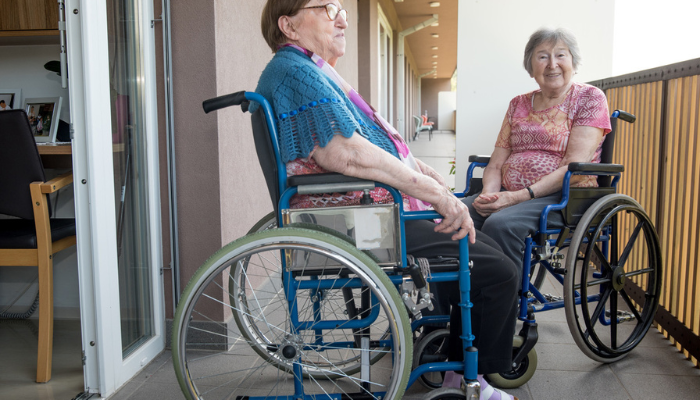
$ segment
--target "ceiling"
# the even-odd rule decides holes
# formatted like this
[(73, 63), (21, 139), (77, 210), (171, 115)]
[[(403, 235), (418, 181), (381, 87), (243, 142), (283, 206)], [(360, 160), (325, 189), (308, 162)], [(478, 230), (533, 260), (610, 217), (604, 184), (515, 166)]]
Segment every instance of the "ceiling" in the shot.
[[(419, 75), (426, 73), (436, 67), (437, 73), (428, 75), (424, 78), (451, 78), (457, 65), (458, 12), (458, 0), (408, 0), (398, 1), (394, 0), (395, 9), (403, 29), (407, 29), (428, 19), (434, 14), (438, 14), (438, 26), (430, 26), (406, 36), (406, 40), (416, 61)], [(430, 7), (431, 2), (440, 2), (440, 7)], [(439, 34), (438, 38), (431, 37), (434, 33)], [(436, 66), (432, 62), (437, 62)]]

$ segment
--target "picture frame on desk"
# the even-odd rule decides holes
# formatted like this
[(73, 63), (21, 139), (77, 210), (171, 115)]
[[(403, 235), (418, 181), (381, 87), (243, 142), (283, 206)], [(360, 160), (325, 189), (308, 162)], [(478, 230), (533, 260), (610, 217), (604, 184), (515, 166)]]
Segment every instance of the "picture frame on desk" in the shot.
[(46, 98), (26, 98), (24, 101), (24, 109), (27, 114), (32, 132), (37, 143), (47, 142), (52, 144), (56, 139), (56, 135), (59, 123), (60, 112), (62, 101), (62, 97), (48, 97)]
[(21, 99), (21, 89), (0, 89), (0, 111), (12, 109), (18, 109), (22, 106)]

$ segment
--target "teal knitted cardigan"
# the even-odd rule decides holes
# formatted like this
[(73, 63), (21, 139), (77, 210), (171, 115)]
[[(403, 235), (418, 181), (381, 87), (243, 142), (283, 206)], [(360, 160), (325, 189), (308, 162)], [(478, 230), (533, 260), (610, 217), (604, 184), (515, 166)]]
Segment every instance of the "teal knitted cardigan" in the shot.
[[(277, 121), (282, 162), (287, 163), (295, 159), (308, 157), (315, 146), (324, 147), (337, 134), (348, 137), (357, 132), (372, 143), (398, 158), (398, 153), (394, 145), (382, 129), (349, 100), (341, 88), (321, 71), (308, 56), (290, 46), (279, 50), (262, 73), (256, 91), (271, 102)], [(255, 111), (255, 105), (250, 112)]]

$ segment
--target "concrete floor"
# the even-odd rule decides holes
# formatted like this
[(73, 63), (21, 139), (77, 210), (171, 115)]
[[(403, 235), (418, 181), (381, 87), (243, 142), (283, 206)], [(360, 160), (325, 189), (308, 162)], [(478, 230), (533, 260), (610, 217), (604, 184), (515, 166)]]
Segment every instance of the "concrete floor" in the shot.
[[(569, 331), (563, 309), (537, 314), (540, 338), (536, 347), (539, 360), (536, 373), (528, 383), (509, 392), (522, 400), (577, 399), (596, 400), (621, 399), (700, 399), (700, 372), (653, 327), (640, 345), (625, 358), (613, 364), (601, 364), (586, 357), (575, 344)], [(48, 384), (34, 384), (36, 357), (36, 323), (31, 320), (27, 322), (0, 321), (0, 399), (71, 399), (83, 390), (79, 321), (56, 321), (53, 378)], [(170, 352), (165, 351), (109, 398), (121, 400), (178, 399), (184, 398), (175, 379)], [(454, 176), (448, 176), (451, 161), (454, 157), (454, 132), (435, 132), (431, 141), (425, 133), (409, 145), (416, 156), (423, 160), (449, 179), (448, 184), (454, 187)], [(404, 398), (411, 400), (423, 399), (427, 391), (417, 383), (407, 390)], [(549, 280), (544, 291), (561, 295), (560, 287)]]

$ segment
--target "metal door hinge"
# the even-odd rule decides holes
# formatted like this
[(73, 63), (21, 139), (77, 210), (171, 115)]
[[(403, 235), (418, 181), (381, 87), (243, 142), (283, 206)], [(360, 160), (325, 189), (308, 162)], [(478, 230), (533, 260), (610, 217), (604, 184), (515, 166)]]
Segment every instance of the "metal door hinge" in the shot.
[(151, 28), (155, 28), (154, 27), (155, 22), (162, 22), (163, 20), (163, 15), (161, 14), (158, 18), (151, 20)]

